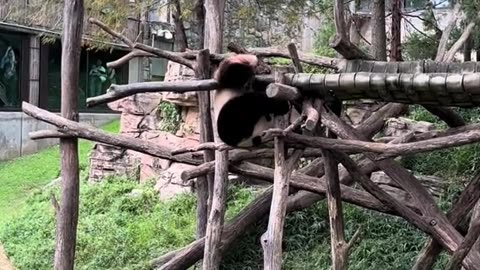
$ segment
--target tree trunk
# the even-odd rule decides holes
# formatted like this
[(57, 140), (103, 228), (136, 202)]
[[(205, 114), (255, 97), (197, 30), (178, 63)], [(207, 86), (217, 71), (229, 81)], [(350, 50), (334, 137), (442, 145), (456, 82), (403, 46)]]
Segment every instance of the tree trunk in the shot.
[[(208, 174), (205, 176), (199, 177), (196, 182), (197, 208), (197, 228), (196, 232), (197, 240), (205, 236), (209, 210), (208, 204), (209, 194), (209, 184), (213, 183), (213, 174)], [(206, 91), (197, 92), (199, 105), (200, 125), (200, 143), (213, 142), (213, 130), (210, 111), (210, 93)], [(199, 52), (197, 59), (197, 64), (195, 70), (196, 79), (205, 79), (210, 78), (210, 55), (208, 50), (203, 50)], [(215, 160), (214, 151), (210, 150), (204, 150), (204, 161), (209, 162)]]
[(401, 53), (401, 22), (402, 16), (401, 18), (402, 0), (393, 0), (392, 7), (392, 13), (391, 34), (390, 59), (390, 61), (403, 61)]
[(204, 36), (205, 28), (205, 13), (204, 0), (196, 0), (194, 10), (195, 16), (195, 20), (198, 38), (198, 49), (202, 49), (204, 46), (204, 42), (205, 34)]
[[(78, 147), (78, 139), (74, 137), (60, 139), (61, 165), (61, 174), (62, 180), (60, 209), (57, 215), (56, 230), (56, 243), (54, 259), (54, 270), (69, 270), (74, 269), (74, 264), (79, 201), (79, 170)], [(61, 72), (61, 114), (64, 118), (78, 122), (78, 94), (81, 43), (84, 13), (84, 4), (83, 0), (66, 0), (64, 7), (64, 14), (62, 49)]]
[(8, 12), (8, 0), (0, 0), (0, 20), (3, 20), (6, 16)]
[(181, 15), (182, 14), (181, 9), (180, 0), (174, 0), (173, 2), (174, 6), (173, 13), (173, 17), (175, 28), (175, 45), (176, 51), (180, 51), (181, 52), (185, 51), (188, 47), (188, 43), (185, 31), (185, 29)]
[[(204, 254), (203, 269), (214, 270), (219, 269), (221, 260), (221, 243), (226, 205), (226, 196), (228, 181), (228, 150), (222, 151), (215, 151), (215, 173), (213, 186), (209, 184), (209, 203), (211, 200), (211, 209), (209, 215), (206, 232)], [(225, 7), (225, 0), (205, 0), (205, 7), (206, 12), (205, 17), (205, 38), (204, 43), (205, 47), (209, 49), (211, 53), (221, 53), (223, 41), (223, 22)], [(212, 118), (213, 124), (214, 139), (215, 143), (221, 143), (217, 130), (216, 123)], [(212, 116), (216, 115), (212, 112)]]
[(386, 56), (386, 38), (385, 15), (385, 0), (374, 0), (373, 3), (372, 26), (372, 44), (370, 53), (374, 58), (375, 60), (382, 61), (386, 61), (387, 57)]
[(465, 43), (463, 48), (464, 62), (471, 61), (471, 57), (472, 47), (473, 44), (471, 36), (469, 36)]
[(205, 0), (205, 30), (204, 34), (205, 36), (204, 43), (205, 47), (209, 49), (211, 53), (222, 53), (223, 37), (223, 27), (225, 4), (225, 0)]

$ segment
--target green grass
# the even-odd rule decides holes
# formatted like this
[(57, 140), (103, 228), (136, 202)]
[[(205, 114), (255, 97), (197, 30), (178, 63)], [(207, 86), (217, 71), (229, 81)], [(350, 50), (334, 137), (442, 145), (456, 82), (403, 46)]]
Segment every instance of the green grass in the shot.
[[(25, 206), (26, 199), (32, 191), (41, 187), (58, 177), (60, 173), (59, 155), (59, 146), (54, 146), (40, 151), (34, 154), (17, 158), (12, 160), (0, 163), (0, 225), (5, 223), (10, 218)], [(79, 140), (79, 161), (81, 169), (85, 169), (88, 164), (88, 156), (93, 144), (91, 141)], [(119, 121), (113, 121), (100, 128), (108, 132), (117, 133), (119, 129)]]
[[(153, 183), (139, 184), (133, 181), (117, 178), (110, 178), (96, 184), (87, 184), (85, 180), (81, 183), (79, 219), (75, 269), (104, 270), (110, 269), (121, 270), (148, 269), (147, 265), (150, 260), (164, 253), (186, 245), (195, 239), (195, 197), (192, 193), (180, 194), (170, 201), (159, 201), (157, 195), (153, 188)], [(33, 269), (42, 270), (52, 269), (54, 249), (55, 218), (53, 208), (49, 199), (50, 192), (59, 193), (58, 187), (54, 186), (48, 191), (35, 193), (28, 201), (28, 207), (17, 217), (0, 229), (0, 240), (3, 244), (8, 256), (19, 270)], [(233, 216), (254, 198), (254, 191), (237, 185), (229, 189), (227, 216)]]

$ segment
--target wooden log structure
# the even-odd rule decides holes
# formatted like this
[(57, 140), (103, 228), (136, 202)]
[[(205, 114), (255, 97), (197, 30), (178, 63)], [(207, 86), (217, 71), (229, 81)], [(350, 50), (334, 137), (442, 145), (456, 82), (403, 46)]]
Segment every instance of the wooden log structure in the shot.
[[(259, 76), (257, 80), (271, 83), (267, 89), (268, 97), (291, 100), (297, 100), (301, 95), (320, 98), (326, 101), (331, 101), (336, 99), (343, 100), (370, 99), (387, 102), (392, 102), (408, 104), (435, 105), (463, 107), (471, 107), (480, 106), (480, 73), (467, 73), (463, 74), (447, 73), (420, 73), (416, 74), (406, 73), (377, 73), (358, 72), (354, 73), (318, 74), (302, 73), (298, 74), (286, 73), (283, 84), (275, 83), (273, 76)], [(100, 96), (87, 99), (87, 105), (92, 106), (117, 100), (137, 93), (154, 92), (176, 92), (181, 93), (191, 91), (212, 91), (220, 86), (213, 78), (208, 80), (200, 80), (177, 82), (147, 82), (124, 85), (112, 85), (107, 93)]]
[[(88, 99), (87, 106), (95, 106), (144, 92), (199, 92), (202, 120), (202, 145), (187, 149), (173, 149), (123, 135), (112, 135), (76, 121), (73, 87), (63, 91), (78, 78), (72, 75), (77, 69), (66, 63), (66, 80), (62, 80), (62, 96), (67, 102), (60, 116), (24, 102), (21, 109), (28, 115), (56, 126), (58, 130), (33, 132), (32, 139), (60, 138), (64, 155), (62, 174), (66, 180), (58, 215), (59, 238), (68, 240), (63, 247), (58, 244), (55, 256), (55, 269), (69, 269), (73, 268), (74, 226), (66, 230), (65, 224), (74, 224), (78, 199), (78, 167), (74, 152), (76, 140), (81, 138), (123, 147), (150, 155), (197, 166), (181, 175), (186, 182), (194, 177), (203, 191), (199, 198), (198, 219), (204, 222), (197, 227), (197, 240), (179, 250), (170, 252), (151, 262), (154, 269), (187, 269), (204, 257), (204, 269), (219, 269), (222, 253), (250, 226), (264, 216), (269, 216), (268, 229), (261, 238), (264, 253), (264, 269), (281, 269), (284, 216), (289, 212), (305, 208), (326, 197), (329, 208), (332, 260), (332, 269), (347, 269), (348, 250), (360, 235), (360, 228), (350, 242), (346, 244), (342, 214), (342, 201), (368, 209), (399, 216), (430, 236), (413, 269), (429, 269), (442, 249), (453, 255), (446, 269), (457, 269), (462, 266), (468, 270), (480, 268), (480, 251), (472, 248), (480, 233), (480, 220), (474, 218), (466, 235), (461, 234), (459, 227), (468, 212), (479, 199), (480, 173), (476, 174), (446, 216), (438, 207), (433, 198), (412, 173), (393, 160), (397, 156), (438, 150), (480, 142), (480, 124), (466, 126), (464, 121), (447, 108), (436, 106), (480, 107), (480, 62), (453, 63), (426, 61), (402, 62), (372, 61), (370, 56), (351, 43), (345, 35), (337, 35), (332, 45), (345, 59), (316, 57), (298, 52), (293, 44), (288, 44), (288, 50), (269, 48), (244, 48), (231, 43), (228, 48), (235, 53), (250, 53), (261, 57), (255, 80), (266, 85), (267, 97), (292, 101), (303, 105), (301, 117), (291, 123), (284, 123), (265, 133), (273, 139), (274, 149), (268, 148), (245, 151), (223, 145), (216, 135), (213, 143), (212, 133), (217, 135), (209, 115), (208, 92), (221, 87), (216, 80), (210, 79), (209, 64), (216, 64), (232, 54), (220, 54), (221, 41), (210, 37), (209, 51), (169, 52), (134, 42), (95, 19), (88, 20), (125, 43), (132, 50), (129, 54), (109, 64), (110, 67), (121, 65), (136, 57), (162, 57), (194, 69), (197, 79), (183, 82), (149, 82), (124, 85), (112, 85), (106, 94)], [(411, 133), (399, 138), (385, 138), (374, 143), (371, 138), (384, 124), (384, 118), (398, 115), (406, 108), (406, 104), (420, 104), (455, 128), (418, 134)], [(246, 207), (232, 220), (224, 224), (225, 196), (228, 183), (228, 172), (265, 180), (274, 184)], [(346, 124), (329, 107), (329, 102), (337, 100), (353, 100), (366, 98), (391, 103), (382, 107), (356, 129)], [(369, 179), (368, 175), (376, 170), (382, 170), (411, 196), (412, 201), (405, 201), (394, 198)], [(271, 68), (262, 61), (268, 57), (284, 57), (292, 60), (295, 73), (269, 75)], [(304, 74), (301, 62), (341, 71), (335, 74)], [(247, 162), (261, 156), (275, 159), (275, 168), (271, 169)], [(295, 164), (302, 157), (316, 157), (309, 166), (294, 171)], [(78, 26), (67, 20), (65, 24), (66, 33), (76, 40)], [(335, 12), (336, 29), (345, 28), (344, 14)], [(207, 227), (205, 205), (207, 188), (215, 191), (208, 195), (211, 205)], [(336, 136), (318, 137), (317, 127), (321, 124)], [(72, 9), (74, 0), (68, 0), (65, 9), (71, 15), (79, 15)], [(211, 30), (221, 26), (219, 14), (211, 23)], [(363, 154), (357, 163), (348, 155)], [(350, 186), (355, 180), (364, 189), (358, 189)], [(336, 1), (337, 9), (341, 10), (343, 1)], [(214, 184), (206, 175), (214, 173)], [(303, 134), (292, 132), (302, 126)]]

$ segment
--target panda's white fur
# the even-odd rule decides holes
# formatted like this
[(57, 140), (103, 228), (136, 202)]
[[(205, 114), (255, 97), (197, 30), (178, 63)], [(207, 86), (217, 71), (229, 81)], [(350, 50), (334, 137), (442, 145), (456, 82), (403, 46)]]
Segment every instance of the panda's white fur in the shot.
[[(273, 116), (270, 116), (267, 120), (267, 117), (263, 116), (262, 116), (256, 124), (252, 133), (249, 137), (241, 141), (237, 146), (237, 147), (242, 148), (247, 148), (255, 146), (258, 144), (264, 142), (260, 140), (262, 140), (262, 136), (266, 130), (273, 128), (274, 128), (274, 125)], [(255, 140), (259, 140), (256, 143)]]

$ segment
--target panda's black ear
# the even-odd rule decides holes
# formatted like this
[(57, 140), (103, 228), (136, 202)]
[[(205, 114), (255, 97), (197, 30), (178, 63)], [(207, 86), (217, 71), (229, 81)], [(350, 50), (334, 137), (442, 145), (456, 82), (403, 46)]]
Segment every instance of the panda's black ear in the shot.
[(214, 78), (218, 81), (222, 88), (231, 88), (238, 89), (242, 88), (254, 77), (255, 73), (255, 68), (258, 62), (256, 56), (252, 55), (247, 55), (239, 54), (226, 59), (221, 62), (216, 72), (215, 73)]

